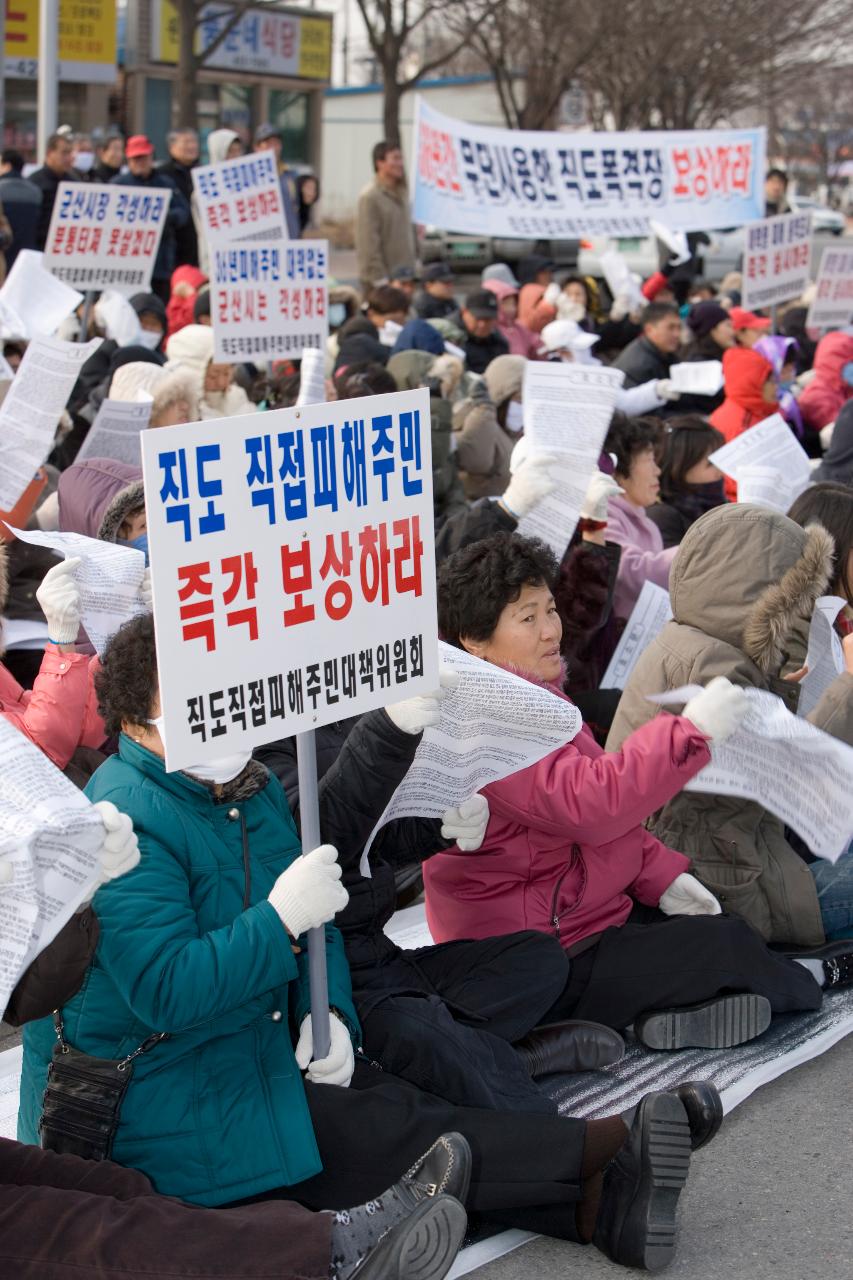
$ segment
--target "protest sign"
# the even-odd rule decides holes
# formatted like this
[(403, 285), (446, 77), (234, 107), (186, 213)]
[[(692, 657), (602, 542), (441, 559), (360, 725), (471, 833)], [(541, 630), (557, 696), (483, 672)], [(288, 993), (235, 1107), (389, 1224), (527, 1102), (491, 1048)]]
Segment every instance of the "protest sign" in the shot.
[(279, 176), (273, 152), (263, 151), (214, 164), (193, 168), (192, 175), (196, 200), (205, 237), (210, 247), (253, 239), (264, 241), (284, 241), (287, 237)]
[(599, 685), (601, 689), (615, 688), (624, 689), (631, 674), (640, 656), (673, 616), (668, 591), (650, 581), (646, 580), (611, 659)]
[(773, 414), (741, 434), (709, 456), (709, 460), (738, 484), (738, 501), (770, 506), (785, 512), (810, 481), (811, 468), (808, 456), (780, 414)]
[(853, 318), (853, 251), (826, 247), (822, 254), (815, 286), (815, 294), (809, 308), (806, 320), (806, 328), (827, 329), (847, 326)]
[(438, 687), (429, 394), (426, 389), (172, 427), (143, 433), (142, 452), (167, 766), (171, 771), (309, 729)]
[(748, 310), (773, 306), (788, 300), (801, 297), (810, 282), (811, 228), (811, 213), (798, 212), (771, 217), (747, 226), (742, 273), (742, 306)]
[(0, 857), (12, 866), (12, 880), (0, 891), (0, 1015), (6, 1007), (10, 995), (22, 974), (43, 947), (47, 946), (80, 905), (92, 897), (100, 879), (99, 853), (105, 836), (101, 815), (85, 797), (22, 732), (0, 717), (0, 750), (4, 762), (0, 775)]
[(45, 460), (51, 448), (59, 419), (82, 366), (102, 343), (100, 337), (83, 344), (68, 343), (56, 338), (38, 338), (30, 343), (0, 408), (0, 511), (10, 511), (32, 480), (36, 470)]
[(328, 241), (263, 241), (255, 240), (241, 244), (214, 244), (210, 250), (211, 311), (215, 344), (215, 361), (268, 360), (287, 355), (300, 355), (304, 350), (324, 349), (328, 331), (327, 287)]
[(839, 614), (848, 602), (843, 597), (828, 595), (817, 598), (810, 626), (807, 653), (805, 662), (808, 672), (799, 685), (798, 715), (805, 717), (816, 707), (825, 691), (845, 669), (844, 653), (841, 640), (834, 625)]
[(104, 400), (90, 429), (75, 459), (75, 463), (80, 463), (91, 457), (107, 458), (141, 467), (140, 433), (147, 428), (152, 408), (153, 400), (150, 396), (143, 402)]
[(80, 593), (82, 625), (98, 655), (102, 656), (108, 640), (128, 618), (147, 611), (139, 593), (145, 569), (145, 557), (142, 551), (124, 544), (104, 541), (76, 533), (29, 531), (9, 527), (19, 541), (51, 549), (66, 559), (79, 557), (81, 562), (72, 573)]
[(555, 455), (557, 461), (553, 472), (556, 488), (519, 521), (518, 532), (526, 537), (539, 537), (551, 547), (558, 559), (562, 558), (577, 525), (588, 485), (597, 464), (623, 378), (621, 371), (595, 366), (582, 366), (566, 363), (529, 361), (526, 365), (523, 385), (524, 437), (531, 450)]
[(461, 675), (461, 682), (440, 703), (438, 724), (425, 728), (413, 762), (366, 843), (361, 865), (362, 874), (369, 874), (368, 854), (377, 831), (388, 822), (403, 816), (438, 817), (489, 784), (536, 763), (575, 737), (583, 724), (577, 707), (547, 689), (443, 642), (439, 644), (440, 659)]
[[(813, 855), (835, 863), (846, 850), (853, 834), (853, 748), (790, 712), (780, 698), (768, 691), (748, 688), (743, 691), (751, 707), (737, 731), (722, 742), (710, 742), (711, 762), (684, 786), (687, 791), (734, 796), (758, 802), (800, 835)], [(684, 704), (702, 691), (700, 685), (689, 685), (661, 694), (649, 696), (649, 701), (665, 706)]]
[(20, 250), (0, 291), (0, 314), (3, 324), (3, 337), (28, 339), (52, 335), (66, 317), (74, 311), (83, 300), (83, 296), (45, 269), (43, 254), (32, 250)]
[(59, 186), (45, 246), (44, 265), (58, 279), (71, 286), (88, 291), (111, 289), (131, 294), (147, 290), (169, 210), (171, 191), (162, 189), (92, 183), (62, 182)]
[(648, 234), (650, 218), (682, 231), (733, 227), (763, 216), (765, 129), (579, 133), (522, 131), (474, 125), (442, 115), (419, 97), (416, 102), (411, 186), (414, 221), (459, 233), (548, 239), (586, 235), (641, 236)]

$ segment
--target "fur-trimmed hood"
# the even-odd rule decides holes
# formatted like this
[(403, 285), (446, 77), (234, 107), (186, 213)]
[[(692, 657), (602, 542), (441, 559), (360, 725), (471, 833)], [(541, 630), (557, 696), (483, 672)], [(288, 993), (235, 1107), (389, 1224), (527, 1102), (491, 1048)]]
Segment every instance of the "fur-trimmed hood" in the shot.
[(670, 596), (675, 622), (690, 626), (743, 652), (764, 675), (777, 675), (790, 654), (792, 638), (808, 626), (817, 598), (826, 593), (833, 573), (834, 543), (824, 527), (814, 524), (804, 529), (779, 512), (749, 504), (726, 504), (705, 514), (688, 530), (670, 572)]
[(97, 535), (98, 539), (115, 543), (118, 539), (118, 534), (124, 520), (129, 516), (143, 510), (145, 506), (144, 483), (140, 480), (132, 483), (116, 494), (105, 511)]

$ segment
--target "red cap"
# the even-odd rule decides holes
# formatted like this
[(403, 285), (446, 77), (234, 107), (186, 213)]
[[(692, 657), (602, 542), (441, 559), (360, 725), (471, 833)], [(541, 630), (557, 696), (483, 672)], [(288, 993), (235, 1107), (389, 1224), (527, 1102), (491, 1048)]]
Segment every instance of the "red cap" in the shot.
[(125, 149), (127, 159), (150, 155), (154, 155), (155, 147), (145, 135), (133, 135), (128, 138)]
[(732, 307), (729, 314), (735, 331), (750, 329), (762, 330), (770, 328), (771, 324), (770, 318), (760, 316), (741, 307)]

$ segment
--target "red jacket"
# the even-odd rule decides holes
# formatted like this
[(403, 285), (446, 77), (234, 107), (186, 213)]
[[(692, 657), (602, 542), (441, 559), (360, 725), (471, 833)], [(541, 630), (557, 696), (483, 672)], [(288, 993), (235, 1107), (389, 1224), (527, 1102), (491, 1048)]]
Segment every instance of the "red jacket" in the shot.
[(58, 768), (65, 769), (78, 746), (101, 747), (107, 734), (97, 708), (93, 677), (99, 666), (98, 658), (76, 653), (64, 653), (48, 642), (38, 675), (31, 690), (24, 690), (4, 665), (0, 662), (0, 714), (41, 749)]
[(476, 853), (463, 853), (455, 846), (424, 863), (427, 919), (434, 941), (499, 935), (527, 929), (556, 933), (565, 948), (627, 920), (635, 900), (654, 907), (676, 877), (689, 869), (690, 861), (652, 836), (641, 824), (708, 763), (710, 755), (705, 737), (685, 717), (656, 716), (629, 737), (619, 752), (606, 753), (585, 726), (572, 741), (533, 765), (483, 789), (492, 812), (483, 845)]
[(818, 344), (813, 364), (815, 375), (801, 394), (798, 403), (804, 424), (816, 432), (834, 421), (842, 407), (853, 394), (853, 388), (841, 380), (841, 371), (848, 362), (853, 362), (853, 336), (839, 332), (832, 332), (823, 337)]
[[(171, 295), (166, 309), (167, 315), (167, 338), (188, 325), (194, 323), (194, 308), (198, 293), (202, 286), (207, 283), (207, 278), (201, 270), (193, 266), (185, 265), (175, 269), (170, 280)], [(177, 293), (176, 286), (181, 286)]]
[[(754, 425), (780, 410), (777, 401), (768, 402), (763, 396), (763, 387), (773, 375), (773, 367), (759, 352), (741, 346), (726, 349), (722, 359), (725, 397), (723, 402), (710, 416), (710, 421), (724, 436), (727, 443)], [(737, 500), (737, 487), (735, 481), (726, 476), (725, 485), (726, 496), (732, 501)]]
[(545, 286), (535, 283), (527, 283), (520, 288), (519, 299), (518, 322), (526, 328), (537, 334), (549, 323), (555, 319), (557, 315), (556, 307), (544, 301)]

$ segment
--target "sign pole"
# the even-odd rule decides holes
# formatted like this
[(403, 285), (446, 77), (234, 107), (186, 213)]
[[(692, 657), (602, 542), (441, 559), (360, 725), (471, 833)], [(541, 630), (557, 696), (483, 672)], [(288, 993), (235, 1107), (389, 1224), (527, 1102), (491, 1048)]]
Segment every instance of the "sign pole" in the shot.
[(95, 296), (95, 291), (89, 290), (85, 292), (80, 327), (80, 332), (78, 336), (78, 342), (85, 343), (88, 339), (88, 327)]
[(56, 131), (58, 123), (58, 100), (59, 66), (58, 58), (59, 0), (39, 0), (39, 60), (37, 90), (37, 158), (40, 163), (44, 162), (47, 138)]
[[(316, 848), (321, 844), (319, 816), (315, 730), (296, 734), (301, 836), (303, 854)], [(312, 1021), (314, 1059), (321, 1059), (327, 1056), (330, 1048), (330, 1035), (325, 930), (322, 926), (308, 932), (309, 977)]]

